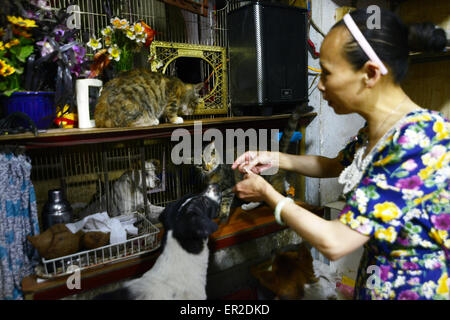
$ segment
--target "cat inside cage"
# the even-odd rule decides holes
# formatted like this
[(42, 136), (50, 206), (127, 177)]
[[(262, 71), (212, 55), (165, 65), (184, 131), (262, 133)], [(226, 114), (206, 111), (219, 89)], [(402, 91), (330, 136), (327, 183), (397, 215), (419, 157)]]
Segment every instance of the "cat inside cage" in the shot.
[(36, 152), (29, 152), (32, 160), (32, 180), (35, 188), (39, 215), (41, 215), (43, 206), (47, 200), (48, 190), (62, 188), (72, 207), (75, 221), (90, 215), (106, 211), (110, 217), (114, 217), (141, 212), (153, 223), (158, 222), (158, 217), (168, 202), (175, 200), (182, 194), (193, 191), (195, 183), (190, 178), (191, 173), (182, 168), (171, 166), (169, 161), (171, 143), (154, 140), (129, 142), (117, 144), (93, 144), (89, 145), (59, 148), (44, 153)]

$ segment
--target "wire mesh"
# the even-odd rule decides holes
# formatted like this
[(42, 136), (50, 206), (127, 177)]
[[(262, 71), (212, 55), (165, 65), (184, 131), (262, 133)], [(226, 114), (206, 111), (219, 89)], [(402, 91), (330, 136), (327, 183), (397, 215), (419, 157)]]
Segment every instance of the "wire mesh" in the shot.
[[(126, 19), (131, 23), (143, 20), (152, 28), (158, 32), (157, 39), (163, 41), (210, 45), (214, 44), (215, 32), (217, 28), (213, 27), (215, 11), (209, 8), (207, 17), (206, 17), (169, 5), (157, 0), (112, 0), (108, 1), (98, 0), (61, 0), (54, 3), (54, 9), (66, 8), (70, 5), (78, 5), (81, 10), (73, 12), (80, 14), (81, 22), (81, 29), (80, 36), (87, 33), (90, 36), (99, 34), (100, 30), (106, 27), (110, 22), (106, 13), (105, 5), (109, 4), (112, 16)], [(213, 0), (208, 7), (213, 8)]]
[[(38, 212), (41, 221), (42, 209), (48, 198), (48, 190), (55, 189), (63, 189), (67, 199), (73, 208), (75, 219), (79, 219), (89, 214), (106, 211), (113, 216), (130, 212), (116, 212), (125, 206), (118, 205), (118, 200), (128, 196), (126, 188), (130, 188), (135, 191), (129, 199), (131, 205), (127, 207), (131, 211), (143, 211), (153, 223), (157, 217), (156, 213), (149, 211), (152, 205), (163, 207), (168, 203), (187, 193), (194, 192), (199, 182), (193, 169), (189, 166), (176, 166), (171, 164), (170, 158), (173, 142), (164, 140), (145, 140), (114, 144), (95, 144), (49, 149), (44, 154), (38, 150), (30, 150), (29, 154), (32, 162), (32, 170), (31, 177), (35, 189)], [(150, 183), (147, 177), (149, 172), (143, 169), (146, 162), (154, 162), (156, 166), (154, 173), (157, 179), (154, 187), (150, 189)], [(123, 184), (126, 176), (128, 184)]]

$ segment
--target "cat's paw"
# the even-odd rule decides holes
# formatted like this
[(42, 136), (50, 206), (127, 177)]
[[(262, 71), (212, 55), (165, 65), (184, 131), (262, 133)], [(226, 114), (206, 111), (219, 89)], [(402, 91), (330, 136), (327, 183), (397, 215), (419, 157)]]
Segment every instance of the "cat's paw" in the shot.
[(174, 124), (182, 124), (184, 122), (183, 118), (179, 117), (175, 117), (171, 119), (170, 118), (170, 122)]
[(248, 211), (252, 210), (256, 208), (261, 205), (261, 202), (249, 202), (251, 203), (242, 204), (241, 207), (243, 210)]
[(154, 126), (159, 125), (159, 120), (157, 119), (153, 119), (151, 120), (150, 121), (150, 126)]

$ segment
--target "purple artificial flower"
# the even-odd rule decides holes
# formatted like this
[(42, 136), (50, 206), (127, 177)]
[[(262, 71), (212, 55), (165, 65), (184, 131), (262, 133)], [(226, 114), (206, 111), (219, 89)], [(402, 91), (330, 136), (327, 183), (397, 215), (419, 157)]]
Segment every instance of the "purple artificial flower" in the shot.
[(405, 270), (415, 270), (419, 269), (419, 268), (418, 264), (417, 264), (413, 262), (405, 262), (404, 264), (403, 262), (402, 269)]
[(81, 67), (79, 64), (74, 65), (71, 69), (70, 68), (71, 73), (75, 75), (76, 77), (80, 77), (79, 76), (81, 73), (82, 72)]
[(431, 218), (431, 220), (434, 226), (439, 230), (449, 230), (450, 228), (450, 214), (445, 213), (443, 214), (437, 215), (433, 215)]
[(26, 19), (30, 19), (37, 20), (39, 17), (39, 15), (35, 12), (31, 10), (27, 10), (27, 12), (26, 10), (24, 16)]
[(30, 0), (30, 3), (40, 8), (41, 9), (47, 10), (51, 10), (51, 7), (48, 1), (46, 0)]
[(54, 33), (55, 41), (59, 42), (60, 41), (61, 41), (64, 35), (65, 31), (63, 28), (59, 27), (54, 30)]
[(407, 189), (418, 190), (419, 188), (423, 183), (419, 176), (416, 175), (412, 176), (413, 177), (398, 180), (395, 186), (401, 189)]
[(400, 300), (417, 300), (419, 299), (419, 295), (415, 292), (410, 290), (406, 290), (401, 292), (398, 298)]
[(84, 61), (86, 50), (83, 46), (76, 45), (72, 47), (72, 48), (75, 54), (75, 59), (76, 57), (77, 64), (82, 64)]
[(36, 43), (37, 45), (42, 47), (41, 50), (41, 56), (43, 57), (53, 52), (54, 51), (54, 47), (47, 41), (47, 37), (46, 36), (43, 40)]

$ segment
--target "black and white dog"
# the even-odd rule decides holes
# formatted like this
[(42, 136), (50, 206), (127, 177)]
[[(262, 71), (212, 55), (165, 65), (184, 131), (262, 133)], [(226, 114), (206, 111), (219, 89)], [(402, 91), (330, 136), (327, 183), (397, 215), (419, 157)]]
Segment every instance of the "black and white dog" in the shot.
[(188, 195), (167, 205), (159, 218), (163, 225), (165, 231), (162, 241), (163, 251), (151, 269), (139, 278), (129, 281), (120, 289), (94, 297), (94, 299), (109, 300), (195, 300), (206, 299), (206, 281), (209, 253), (207, 244), (209, 235), (216, 231), (218, 226), (212, 219), (217, 217), (221, 199), (218, 185), (210, 185), (203, 193), (195, 195)]

